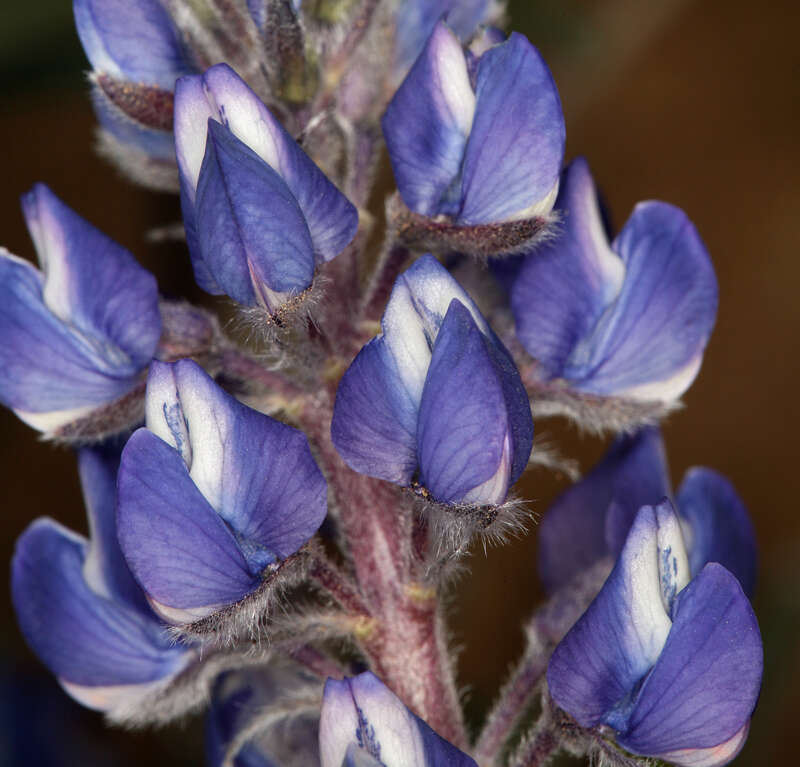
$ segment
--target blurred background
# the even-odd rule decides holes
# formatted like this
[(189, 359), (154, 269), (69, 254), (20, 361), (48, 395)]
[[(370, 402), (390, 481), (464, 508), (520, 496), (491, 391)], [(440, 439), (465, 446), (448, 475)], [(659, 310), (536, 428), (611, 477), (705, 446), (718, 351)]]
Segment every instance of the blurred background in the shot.
[[(710, 250), (720, 282), (720, 315), (699, 377), (685, 397), (686, 408), (671, 417), (664, 429), (675, 487), (689, 465), (709, 465), (730, 477), (751, 511), (759, 539), (761, 563), (755, 606), (765, 643), (765, 679), (750, 738), (736, 765), (793, 764), (800, 697), (800, 517), (794, 504), (800, 493), (797, 453), (800, 308), (796, 287), (800, 274), (800, 147), (798, 4), (785, 0), (757, 3), (725, 0), (511, 0), (510, 22), (541, 49), (558, 83), (567, 123), (567, 157), (586, 155), (610, 209), (615, 226), (621, 227), (637, 200), (655, 198), (672, 202), (687, 210)], [(145, 231), (179, 219), (177, 199), (131, 186), (93, 152), (94, 125), (84, 73), (87, 65), (73, 28), (70, 0), (39, 0), (34, 3), (4, 3), (0, 18), (0, 135), (4, 180), (0, 188), (0, 243), (19, 256), (33, 258), (17, 197), (37, 181), (45, 181), (70, 205), (131, 251), (158, 276), (162, 292), (200, 299), (183, 247), (147, 242)], [(106, 729), (100, 716), (73, 704), (31, 654), (17, 629), (6, 586), (0, 595), (0, 765), (134, 765), (148, 758), (175, 766), (203, 764), (201, 719), (159, 732), (132, 733)], [(536, 528), (528, 536), (501, 549), (474, 552), (472, 575), (462, 581), (452, 599), (452, 636), (461, 650), (459, 670), (470, 718), (477, 722), (522, 646), (520, 623), (542, 597), (536, 574)], [(16, 537), (36, 516), (51, 515), (75, 530), (86, 530), (73, 455), (37, 441), (36, 434), (4, 410), (0, 414), (0, 458), (4, 490), (0, 561), (9, 563)], [(538, 422), (537, 431), (579, 457), (584, 471), (599, 459), (606, 445), (556, 421)], [(538, 471), (527, 479), (520, 490), (540, 515), (567, 481)]]

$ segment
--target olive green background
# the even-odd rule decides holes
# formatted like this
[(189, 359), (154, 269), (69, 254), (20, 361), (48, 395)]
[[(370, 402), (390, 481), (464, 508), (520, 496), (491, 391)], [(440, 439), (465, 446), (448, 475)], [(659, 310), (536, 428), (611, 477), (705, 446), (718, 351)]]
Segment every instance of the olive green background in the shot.
[[(798, 397), (798, 224), (800, 217), (797, 29), (800, 15), (794, 2), (586, 0), (511, 2), (512, 24), (542, 49), (559, 86), (567, 123), (567, 157), (586, 154), (619, 228), (638, 199), (663, 199), (683, 207), (695, 222), (713, 257), (720, 284), (720, 315), (699, 377), (685, 397), (686, 408), (673, 416), (664, 428), (675, 486), (689, 465), (709, 465), (730, 476), (750, 509), (759, 538), (762, 565), (755, 603), (764, 636), (766, 663), (764, 685), (748, 744), (736, 765), (793, 764), (800, 697), (800, 520), (797, 509), (800, 469), (797, 463)], [(4, 182), (0, 186), (0, 243), (21, 257), (34, 257), (19, 211), (18, 196), (38, 180), (47, 182), (65, 201), (135, 253), (158, 276), (162, 292), (199, 298), (183, 248), (146, 242), (144, 231), (179, 218), (177, 200), (131, 186), (93, 153), (93, 120), (82, 70), (87, 66), (73, 30), (69, 0), (38, 0), (34, 3), (5, 3), (0, 16), (0, 152)], [(200, 719), (153, 734), (106, 730), (99, 715), (84, 710), (65, 697), (23, 644), (4, 589), (0, 611), (0, 764), (139, 764), (144, 757), (176, 765), (203, 763)], [(502, 549), (474, 552), (472, 571), (451, 595), (454, 644), (461, 648), (459, 677), (471, 719), (478, 719), (522, 645), (520, 623), (541, 597), (536, 574), (536, 531)], [(37, 435), (5, 411), (0, 412), (0, 460), (4, 519), (0, 558), (8, 563), (16, 537), (34, 517), (47, 514), (80, 531), (85, 525), (73, 457), (68, 451), (37, 442)], [(604, 442), (580, 437), (562, 422), (539, 422), (536, 429), (578, 456), (586, 469), (603, 453)], [(540, 515), (565, 481), (538, 471), (525, 480), (520, 491)]]

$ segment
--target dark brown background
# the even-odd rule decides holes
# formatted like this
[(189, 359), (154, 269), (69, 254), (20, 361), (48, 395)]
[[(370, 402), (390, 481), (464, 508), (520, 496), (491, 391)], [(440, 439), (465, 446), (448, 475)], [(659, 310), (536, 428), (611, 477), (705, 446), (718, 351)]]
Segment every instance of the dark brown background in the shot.
[[(543, 50), (558, 83), (567, 120), (568, 156), (586, 154), (619, 227), (639, 199), (658, 198), (681, 205), (695, 222), (713, 257), (720, 284), (720, 315), (699, 378), (685, 397), (686, 409), (670, 418), (665, 431), (675, 485), (689, 465), (706, 464), (730, 475), (752, 512), (761, 549), (760, 579), (755, 604), (765, 641), (766, 669), (762, 696), (740, 765), (792, 764), (800, 699), (800, 521), (796, 507), (800, 483), (795, 436), (798, 422), (796, 339), (800, 317), (797, 298), (800, 191), (798, 184), (798, 13), (795, 2), (667, 0), (651, 4), (628, 0), (511, 2), (513, 24)], [(0, 204), (0, 242), (19, 256), (34, 256), (18, 209), (18, 196), (37, 180), (47, 181), (64, 200), (138, 255), (158, 275), (162, 291), (184, 295), (192, 277), (183, 251), (145, 242), (145, 229), (177, 219), (176, 201), (130, 186), (92, 152), (92, 117), (81, 72), (86, 65), (71, 26), (71, 2), (54, 0), (6, 6), (0, 30), (0, 140), (3, 174)], [(99, 715), (84, 711), (62, 694), (26, 648), (17, 629), (5, 590), (0, 611), (0, 764), (137, 764), (145, 756), (176, 765), (202, 763), (201, 730), (198, 720), (159, 733), (133, 734), (103, 729)], [(536, 529), (525, 539), (473, 558), (473, 576), (464, 579), (453, 599), (453, 629), (461, 654), (461, 678), (471, 716), (481, 713), (523, 643), (518, 624), (541, 596), (535, 573)], [(0, 414), (0, 459), (4, 485), (1, 560), (8, 563), (15, 538), (34, 517), (48, 514), (81, 531), (85, 526), (72, 455), (37, 442), (35, 434), (5, 411)], [(585, 469), (603, 453), (602, 442), (579, 437), (563, 424), (541, 422), (536, 427), (579, 455)], [(530, 477), (521, 490), (540, 514), (563, 483), (541, 472)]]

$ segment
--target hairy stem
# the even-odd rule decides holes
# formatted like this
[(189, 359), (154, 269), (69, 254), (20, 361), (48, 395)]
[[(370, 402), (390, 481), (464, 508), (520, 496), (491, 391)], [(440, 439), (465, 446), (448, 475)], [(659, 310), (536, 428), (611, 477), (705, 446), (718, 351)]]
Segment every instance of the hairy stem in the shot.
[(330, 406), (320, 398), (308, 411), (305, 425), (318, 447), (330, 486), (338, 501), (338, 522), (343, 544), (351, 559), (360, 597), (374, 621), (356, 638), (375, 671), (391, 689), (438, 733), (457, 746), (466, 746), (466, 733), (447, 642), (441, 604), (436, 591), (420, 584), (421, 565), (413, 552), (413, 512), (397, 488), (388, 483), (358, 474), (345, 465), (334, 448), (330, 436)]

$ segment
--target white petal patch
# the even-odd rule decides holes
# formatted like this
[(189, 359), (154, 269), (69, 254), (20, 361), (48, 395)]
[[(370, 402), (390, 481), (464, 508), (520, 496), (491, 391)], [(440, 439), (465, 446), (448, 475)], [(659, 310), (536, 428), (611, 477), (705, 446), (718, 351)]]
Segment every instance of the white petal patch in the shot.
[(441, 108), (449, 114), (454, 125), (465, 137), (469, 135), (474, 117), (476, 105), (476, 96), (471, 86), (465, 57), (460, 41), (445, 23), (439, 23), (435, 28), (429, 45), (437, 80), (437, 93), (441, 95)]
[(651, 507), (643, 507), (637, 515), (620, 556), (623, 573), (624, 592), (620, 597), (626, 600), (629, 614), (629, 626), (621, 640), (626, 646), (632, 668), (639, 674), (643, 674), (655, 664), (666, 642), (672, 623), (663, 605), (659, 566), (658, 527), (655, 516), (655, 510)]
[(693, 749), (682, 749), (658, 755), (659, 759), (685, 767), (715, 767), (726, 764), (736, 756), (744, 744), (748, 733), (750, 724), (749, 720), (742, 728), (728, 740), (714, 747)]

